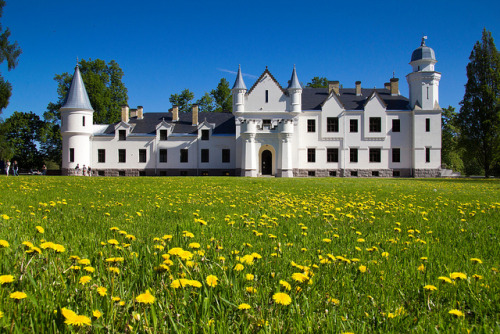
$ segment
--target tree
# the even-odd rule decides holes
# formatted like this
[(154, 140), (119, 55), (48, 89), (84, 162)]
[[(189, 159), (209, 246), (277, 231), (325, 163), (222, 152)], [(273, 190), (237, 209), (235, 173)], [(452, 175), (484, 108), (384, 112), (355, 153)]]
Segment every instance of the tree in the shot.
[(469, 58), (470, 62), (467, 66), (467, 76), (468, 80), (465, 86), (465, 94), (463, 99), (460, 103), (461, 107), (458, 121), (461, 131), (461, 144), (467, 152), (464, 156), (466, 163), (477, 160), (484, 171), (485, 177), (489, 176), (492, 168), (499, 158), (500, 110), (500, 55), (496, 48), (490, 32), (483, 28), (482, 39), (475, 44)]
[(13, 160), (17, 160), (21, 168), (40, 168), (44, 162), (44, 155), (37, 149), (40, 145), (40, 138), (41, 130), (44, 126), (44, 122), (34, 112), (26, 113), (18, 112), (16, 111), (7, 119), (1, 124), (0, 131), (4, 141), (9, 144), (7, 150), (12, 150), (9, 157)]
[(192, 93), (189, 89), (185, 89), (180, 93), (182, 94), (171, 94), (169, 101), (173, 104), (171, 105), (176, 105), (179, 107), (179, 111), (182, 112), (187, 112), (191, 111), (192, 105), (190, 102), (194, 99), (194, 93)]
[(216, 106), (214, 110), (216, 112), (232, 112), (232, 92), (229, 86), (229, 82), (224, 78), (222, 78), (219, 83), (216, 89), (212, 90), (210, 94), (215, 101)]
[(441, 152), (442, 156), (442, 163), (446, 165), (449, 168), (462, 173), (464, 166), (462, 159), (462, 150), (459, 146), (459, 141), (460, 131), (457, 122), (458, 113), (456, 112), (454, 107), (450, 106), (447, 108), (443, 108), (442, 115), (442, 148)]
[(307, 83), (307, 86), (305, 87), (316, 88), (328, 88), (328, 82), (327, 78), (323, 77), (315, 77), (310, 81), (312, 82)]
[[(11, 34), (7, 27), (4, 31), (0, 23), (0, 64), (7, 60), (8, 69), (9, 71), (15, 68), (18, 62), (18, 58), (22, 52), (17, 43), (17, 42), (12, 43), (8, 40)], [(7, 107), (11, 94), (12, 88), (11, 84), (7, 81), (6, 82), (0, 73), (0, 115), (2, 110)], [(0, 18), (1, 18), (5, 4), (5, 0), (0, 0)]]
[[(93, 118), (95, 124), (111, 124), (119, 121), (121, 117), (121, 106), (127, 104), (128, 97), (128, 93), (127, 89), (121, 80), (124, 74), (122, 70), (116, 62), (112, 60), (107, 63), (101, 59), (89, 60), (79, 60), (79, 67), (81, 74), (91, 105), (95, 112)], [(49, 103), (47, 107), (47, 111), (44, 117), (49, 120), (60, 121), (60, 114), (59, 110), (64, 102), (72, 80), (73, 75), (66, 72), (62, 74), (57, 74), (54, 78), (58, 83), (58, 101), (55, 103)]]
[(198, 104), (200, 113), (201, 112), (210, 112), (214, 111), (214, 100), (210, 94), (206, 93), (205, 93), (203, 97), (196, 102)]

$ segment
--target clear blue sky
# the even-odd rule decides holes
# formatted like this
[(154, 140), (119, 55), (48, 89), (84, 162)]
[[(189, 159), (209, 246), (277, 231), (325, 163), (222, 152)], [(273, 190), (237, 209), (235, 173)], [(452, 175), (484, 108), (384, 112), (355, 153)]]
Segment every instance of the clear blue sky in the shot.
[(226, 71), (236, 71), (240, 63), (248, 88), (267, 66), (281, 84), (286, 85), (295, 63), (300, 81), (305, 84), (314, 76), (323, 76), (331, 80), (339, 80), (344, 87), (354, 87), (355, 81), (360, 80), (364, 88), (381, 87), (394, 73), (400, 80), (400, 92), (408, 97), (408, 88), (405, 77), (411, 69), (408, 64), (412, 51), (419, 46), (422, 35), (428, 35), (427, 45), (435, 50), (438, 61), (435, 69), (443, 74), (440, 84), (440, 106), (459, 106), (466, 81), (465, 68), (474, 43), (480, 39), (483, 27), (491, 31), (500, 49), (500, 1), (473, 1), (342, 1), (171, 1), (89, 0), (85, 1), (63, 0), (6, 0), (1, 24), (11, 29), (11, 38), (18, 42), (23, 51), (17, 67), (8, 73), (5, 62), (0, 67), (0, 71), (14, 87), (10, 103), (1, 116), (5, 119), (15, 111), (43, 113), (48, 103), (57, 101), (55, 74), (73, 71), (77, 58), (115, 60), (124, 71), (123, 81), (128, 89), (130, 107), (144, 106), (145, 112), (166, 112), (170, 107), (169, 96), (189, 87), (197, 99), (214, 88), (223, 76), (233, 85), (236, 76)]

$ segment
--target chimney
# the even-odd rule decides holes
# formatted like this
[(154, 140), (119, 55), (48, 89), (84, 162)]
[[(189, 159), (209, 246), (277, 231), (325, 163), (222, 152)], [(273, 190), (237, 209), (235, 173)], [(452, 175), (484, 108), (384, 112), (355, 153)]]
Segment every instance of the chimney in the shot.
[(132, 118), (137, 116), (137, 109), (129, 109), (129, 117)]
[(398, 83), (399, 79), (397, 78), (391, 78), (390, 81), (390, 92), (392, 96), (396, 96), (399, 95), (399, 90)]
[(198, 124), (198, 104), (193, 104), (192, 107), (192, 124), (193, 126), (197, 126)]
[(173, 122), (177, 122), (179, 119), (179, 114), (178, 107), (177, 105), (173, 105), (172, 112), (173, 116), (172, 114), (172, 120)]
[(328, 89), (329, 95), (333, 90), (338, 96), (339, 94), (339, 81), (328, 81)]
[(356, 81), (355, 84), (356, 87), (355, 88), (356, 96), (360, 96), (362, 95), (361, 90), (361, 81)]
[(390, 84), (391, 83), (387, 82), (385, 83), (384, 84), (384, 88), (388, 90), (390, 90)]
[(137, 118), (140, 120), (144, 119), (143, 118), (143, 106), (138, 106), (137, 109)]
[(126, 123), (130, 122), (129, 121), (129, 109), (128, 105), (123, 105), (121, 111), (121, 120)]

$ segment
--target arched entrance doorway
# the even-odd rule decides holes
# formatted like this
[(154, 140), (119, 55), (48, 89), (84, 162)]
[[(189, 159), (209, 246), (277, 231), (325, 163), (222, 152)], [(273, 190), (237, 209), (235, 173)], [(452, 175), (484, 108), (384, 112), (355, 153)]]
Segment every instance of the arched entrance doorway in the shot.
[(261, 154), (261, 171), (262, 175), (272, 175), (272, 152), (269, 150), (263, 150)]

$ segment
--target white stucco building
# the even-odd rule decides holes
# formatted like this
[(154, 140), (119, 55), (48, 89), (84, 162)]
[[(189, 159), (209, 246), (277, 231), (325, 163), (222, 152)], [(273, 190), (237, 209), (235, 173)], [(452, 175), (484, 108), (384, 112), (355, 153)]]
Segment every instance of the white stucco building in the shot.
[(283, 177), (306, 176), (389, 177), (397, 176), (430, 177), (440, 176), (441, 170), (441, 109), (439, 105), (439, 82), (441, 74), (433, 69), (437, 61), (434, 52), (422, 39), (421, 45), (411, 55), (412, 72), (407, 75), (410, 98), (399, 95), (399, 79), (393, 78), (381, 88), (363, 89), (359, 80), (353, 88), (343, 88), (338, 81), (329, 81), (329, 88), (306, 88), (301, 86), (295, 67), (286, 87), (280, 85), (267, 68), (249, 90), (245, 85), (240, 67), (233, 88), (233, 113), (199, 113), (196, 104), (190, 113), (180, 113), (175, 105), (169, 112), (144, 113), (143, 108), (131, 109), (127, 106), (122, 107), (122, 121), (115, 124), (93, 124), (93, 111), (77, 66), (67, 98), (61, 109), (63, 145), (63, 175), (73, 175), (76, 166), (91, 166), (95, 174), (108, 176), (169, 175), (230, 175), (254, 177), (264, 175)]

